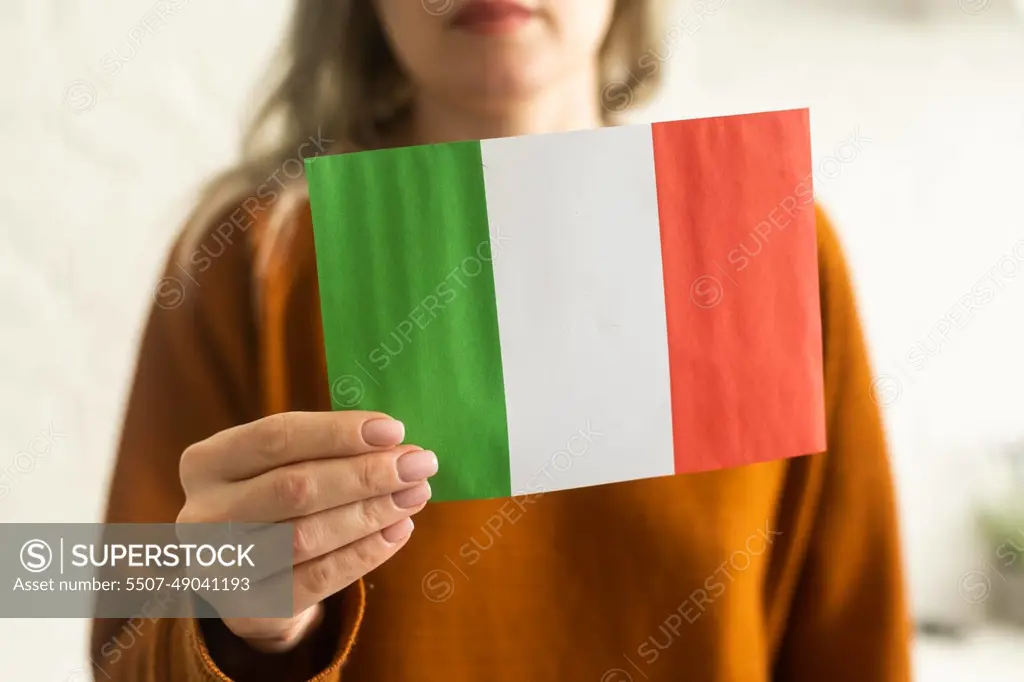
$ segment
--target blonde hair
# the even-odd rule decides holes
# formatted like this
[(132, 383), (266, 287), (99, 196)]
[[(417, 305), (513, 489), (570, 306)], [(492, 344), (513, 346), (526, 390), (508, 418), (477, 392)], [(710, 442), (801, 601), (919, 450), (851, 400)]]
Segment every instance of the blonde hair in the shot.
[[(207, 182), (188, 221), (180, 246), (182, 257), (187, 258), (215, 220), (240, 203), (273, 178), (282, 191), (273, 193), (268, 231), (285, 223), (289, 213), (305, 198), (305, 184), (301, 169), (295, 178), (284, 169), (291, 160), (300, 168), (305, 157), (316, 153), (363, 150), (383, 146), (382, 133), (408, 111), (411, 102), (409, 85), (387, 41), (370, 0), (297, 0), (292, 22), (280, 55), (272, 89), (244, 133), (239, 163)], [(652, 51), (659, 17), (655, 5), (661, 0), (615, 0), (612, 21), (600, 52), (600, 87), (595, 96), (601, 101), (606, 125), (617, 122), (606, 97), (611, 91), (628, 92), (628, 104), (638, 104), (654, 90), (661, 69), (639, 70), (642, 57)], [(331, 143), (329, 151), (309, 142), (320, 140)], [(425, 9), (439, 0), (423, 0)], [(444, 7), (449, 8), (453, 0), (444, 0)]]

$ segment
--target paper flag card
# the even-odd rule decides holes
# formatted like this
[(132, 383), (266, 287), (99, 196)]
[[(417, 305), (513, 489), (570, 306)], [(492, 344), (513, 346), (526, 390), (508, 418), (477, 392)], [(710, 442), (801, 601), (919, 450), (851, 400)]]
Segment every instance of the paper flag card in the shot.
[(441, 469), (431, 482), (435, 501), (499, 497), (732, 467), (825, 450), (822, 350), (808, 111), (794, 110), (324, 156), (307, 161), (328, 373), (335, 409), (381, 410), (406, 423), (408, 441), (436, 451)]

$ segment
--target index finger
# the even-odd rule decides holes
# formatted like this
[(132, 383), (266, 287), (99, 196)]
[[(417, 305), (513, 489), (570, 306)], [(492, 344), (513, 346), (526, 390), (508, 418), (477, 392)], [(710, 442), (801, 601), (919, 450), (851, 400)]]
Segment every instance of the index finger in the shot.
[(363, 411), (339, 411), (335, 412), (291, 412), (275, 414), (249, 423), (224, 430), (193, 446), (183, 454), (181, 467), (183, 478), (190, 469), (201, 471), (201, 478), (225, 481), (245, 480), (282, 466), (302, 461), (361, 454), (389, 449), (401, 443), (404, 438), (404, 424), (383, 413)]

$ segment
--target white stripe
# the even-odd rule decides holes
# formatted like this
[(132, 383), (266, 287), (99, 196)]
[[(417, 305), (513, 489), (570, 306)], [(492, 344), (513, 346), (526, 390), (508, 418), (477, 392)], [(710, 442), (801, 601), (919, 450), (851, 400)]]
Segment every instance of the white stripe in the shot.
[(494, 271), (510, 445), (512, 494), (565, 489), (674, 473), (667, 334), (652, 136), (649, 124), (610, 129), (492, 140), (481, 142), (490, 235), (502, 235), (494, 245)]

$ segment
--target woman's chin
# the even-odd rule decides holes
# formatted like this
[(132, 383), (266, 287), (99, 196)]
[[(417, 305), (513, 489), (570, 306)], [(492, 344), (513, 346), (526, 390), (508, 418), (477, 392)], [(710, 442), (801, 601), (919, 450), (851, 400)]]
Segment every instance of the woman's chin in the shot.
[(515, 61), (482, 60), (465, 64), (458, 70), (457, 76), (444, 84), (445, 90), (466, 102), (475, 101), (485, 108), (490, 109), (497, 107), (514, 105), (530, 99), (543, 89), (550, 79), (545, 77), (545, 69), (533, 67), (523, 60)]

